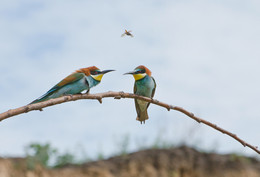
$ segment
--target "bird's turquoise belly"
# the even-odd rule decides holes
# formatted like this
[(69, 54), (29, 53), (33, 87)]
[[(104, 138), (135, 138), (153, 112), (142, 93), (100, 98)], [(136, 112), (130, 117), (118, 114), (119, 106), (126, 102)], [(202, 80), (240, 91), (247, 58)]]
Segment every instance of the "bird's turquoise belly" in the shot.
[(136, 90), (135, 94), (142, 95), (142, 96), (151, 97), (152, 95), (153, 88), (155, 87), (154, 83), (152, 79), (148, 77), (145, 78), (139, 81), (136, 81)]
[(147, 97), (151, 97), (152, 93), (152, 87), (151, 87), (144, 85), (139, 85), (141, 86), (137, 86), (136, 94), (139, 95), (146, 96)]

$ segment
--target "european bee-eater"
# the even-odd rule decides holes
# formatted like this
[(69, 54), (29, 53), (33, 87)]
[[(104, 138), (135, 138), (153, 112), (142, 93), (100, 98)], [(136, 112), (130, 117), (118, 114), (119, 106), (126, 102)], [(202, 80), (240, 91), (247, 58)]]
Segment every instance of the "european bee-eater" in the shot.
[(130, 31), (125, 30), (125, 32), (120, 36), (123, 37), (126, 35), (128, 36), (135, 37), (130, 33), (133, 31), (129, 30)]
[[(134, 87), (134, 94), (135, 94), (151, 98), (153, 98), (155, 91), (156, 87), (156, 83), (154, 79), (151, 75), (151, 71), (146, 67), (142, 65), (136, 67), (134, 71), (126, 73), (124, 74), (132, 74), (135, 80)], [(135, 119), (141, 122), (141, 125), (143, 121), (144, 123), (149, 117), (148, 118), (147, 108), (149, 107), (150, 103), (141, 100), (135, 99), (135, 105), (137, 113), (137, 118)]]
[(82, 68), (76, 71), (65, 78), (53, 87), (43, 95), (37, 99), (30, 103), (31, 104), (40, 102), (66, 95), (78, 94), (85, 90), (87, 90), (87, 94), (88, 93), (90, 89), (100, 83), (102, 78), (104, 74), (115, 70), (108, 70), (100, 71), (100, 69), (94, 66), (90, 66), (92, 67)]

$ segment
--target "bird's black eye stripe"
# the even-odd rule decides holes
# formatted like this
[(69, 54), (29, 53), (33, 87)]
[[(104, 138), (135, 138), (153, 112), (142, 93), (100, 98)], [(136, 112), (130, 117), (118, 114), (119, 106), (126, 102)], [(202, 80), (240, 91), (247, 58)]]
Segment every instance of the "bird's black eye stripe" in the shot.
[(139, 70), (134, 73), (138, 74), (145, 73), (145, 70)]
[(96, 70), (94, 71), (89, 72), (92, 74), (90, 75), (95, 75), (99, 74), (99, 71)]

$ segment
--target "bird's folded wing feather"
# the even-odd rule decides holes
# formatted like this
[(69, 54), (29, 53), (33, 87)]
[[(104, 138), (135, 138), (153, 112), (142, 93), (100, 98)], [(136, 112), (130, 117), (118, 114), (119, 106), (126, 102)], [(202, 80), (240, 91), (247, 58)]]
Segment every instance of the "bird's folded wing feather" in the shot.
[[(154, 83), (154, 89), (153, 87), (151, 98), (153, 98), (155, 93), (156, 85), (156, 83), (153, 77), (151, 77)], [(147, 108), (149, 107), (150, 103), (148, 103)]]
[(83, 73), (73, 73), (71, 74), (65, 78), (49, 90), (46, 94), (52, 93), (53, 92), (67, 85), (77, 81), (81, 79), (85, 76)]
[(156, 83), (153, 77), (152, 78), (152, 79), (154, 83), (154, 87), (152, 91), (152, 95), (151, 98), (153, 98), (155, 93), (156, 85)]
[(30, 103), (31, 104), (36, 103), (43, 100), (44, 99), (59, 89), (67, 85), (77, 81), (84, 77), (85, 75), (82, 73), (72, 73), (72, 74), (68, 76), (61, 81), (53, 87), (43, 95), (37, 99)]
[[(135, 105), (138, 117), (140, 117), (140, 108), (136, 98), (134, 99), (135, 101)], [(134, 84), (134, 94), (136, 94), (137, 88), (136, 89), (136, 84)]]

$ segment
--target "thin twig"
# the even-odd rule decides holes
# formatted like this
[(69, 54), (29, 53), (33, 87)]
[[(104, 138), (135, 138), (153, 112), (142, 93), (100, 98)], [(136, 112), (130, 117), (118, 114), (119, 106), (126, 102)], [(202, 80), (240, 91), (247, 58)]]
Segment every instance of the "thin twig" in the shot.
[(134, 98), (146, 101), (165, 108), (169, 111), (172, 109), (180, 112), (184, 114), (193, 119), (199, 123), (202, 123), (211, 127), (233, 138), (239, 142), (245, 147), (247, 146), (259, 154), (260, 154), (260, 151), (259, 151), (257, 146), (253, 146), (249, 144), (237, 136), (237, 135), (230, 132), (210, 122), (195, 116), (193, 113), (186, 110), (180, 107), (167, 104), (154, 99), (137, 95), (131, 93), (117, 92), (110, 91), (110, 92), (99, 93), (95, 94), (80, 94), (65, 96), (53, 99), (47, 101), (29, 105), (23, 106), (15, 109), (11, 109), (5, 112), (0, 114), (0, 121), (1, 121), (10, 117), (35, 110), (42, 110), (42, 107), (43, 108), (66, 102), (79, 100), (80, 99), (95, 99), (102, 103), (102, 98), (113, 97), (115, 98), (113, 99), (130, 98)]

